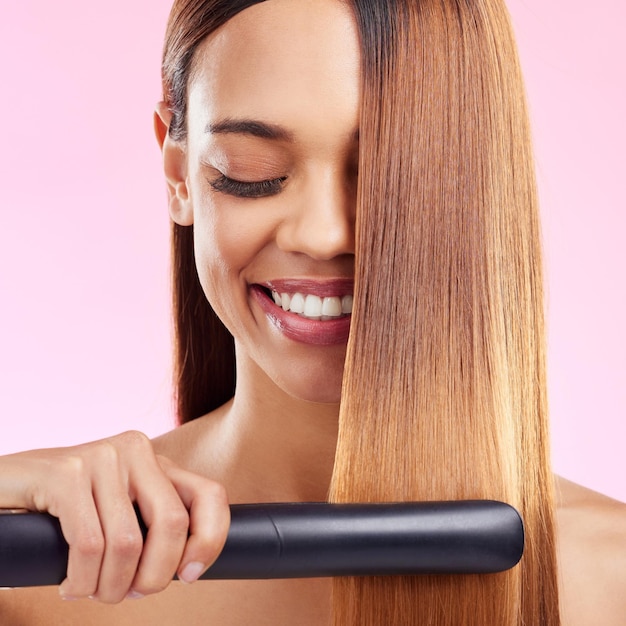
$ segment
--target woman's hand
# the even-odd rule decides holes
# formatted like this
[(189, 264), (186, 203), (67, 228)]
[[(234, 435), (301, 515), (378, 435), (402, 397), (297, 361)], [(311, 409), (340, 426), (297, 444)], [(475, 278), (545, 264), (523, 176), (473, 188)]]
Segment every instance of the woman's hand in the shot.
[[(67, 599), (91, 597), (106, 603), (117, 603), (127, 597), (136, 598), (163, 590), (171, 581), (175, 573), (185, 582), (193, 582), (217, 558), (225, 542), (230, 520), (227, 496), (221, 485), (180, 468), (164, 457), (155, 454), (149, 439), (140, 432), (130, 431), (117, 436), (74, 447), (31, 451), (0, 457), (0, 508), (22, 508), (49, 513), (58, 518), (69, 548), (67, 577), (58, 590)], [(133, 505), (136, 501), (149, 533), (144, 543)]]

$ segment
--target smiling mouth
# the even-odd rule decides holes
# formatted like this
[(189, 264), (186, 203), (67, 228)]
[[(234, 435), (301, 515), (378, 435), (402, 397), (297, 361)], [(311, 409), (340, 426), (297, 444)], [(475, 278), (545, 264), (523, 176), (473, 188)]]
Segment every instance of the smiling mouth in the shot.
[(261, 287), (265, 294), (274, 301), (276, 305), (286, 312), (290, 312), (308, 319), (326, 321), (342, 318), (350, 315), (352, 311), (353, 298), (352, 294), (345, 294), (341, 296), (330, 296), (324, 297), (314, 294), (299, 292), (281, 292), (265, 287)]
[(266, 315), (271, 324), (289, 339), (303, 343), (321, 346), (345, 345), (348, 338), (351, 324), (354, 282), (350, 279), (313, 280), (306, 279), (279, 279), (251, 285), (251, 294)]

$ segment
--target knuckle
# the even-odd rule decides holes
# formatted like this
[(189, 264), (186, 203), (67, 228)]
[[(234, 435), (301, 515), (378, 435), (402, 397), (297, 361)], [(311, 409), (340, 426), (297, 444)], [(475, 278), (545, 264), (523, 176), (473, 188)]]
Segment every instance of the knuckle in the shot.
[(93, 449), (91, 452), (92, 455), (100, 465), (106, 467), (117, 466), (119, 459), (119, 454), (117, 449), (111, 441), (107, 440), (103, 440), (95, 443)]
[(183, 535), (187, 535), (189, 527), (189, 514), (182, 504), (180, 507), (176, 507), (168, 510), (163, 519), (163, 526), (168, 533), (169, 534), (177, 537)]
[(135, 430), (129, 430), (117, 436), (124, 446), (135, 448), (144, 449), (151, 446), (150, 439), (142, 432)]
[(140, 554), (143, 548), (143, 539), (138, 529), (137, 531), (128, 531), (117, 534), (111, 543), (111, 551), (117, 556), (123, 558), (135, 558)]
[(209, 490), (209, 494), (214, 501), (218, 504), (228, 505), (228, 495), (226, 492), (226, 487), (220, 483), (212, 482)]
[(104, 552), (105, 546), (104, 538), (101, 533), (92, 532), (90, 533), (83, 533), (77, 538), (73, 546), (78, 553), (84, 557), (93, 557), (100, 556)]
[(86, 462), (82, 456), (75, 454), (71, 454), (55, 461), (54, 465), (56, 470), (63, 476), (72, 480), (82, 477), (86, 471)]
[(220, 483), (209, 481), (204, 490), (204, 491), (213, 502), (219, 505), (228, 505), (228, 495), (225, 487)]

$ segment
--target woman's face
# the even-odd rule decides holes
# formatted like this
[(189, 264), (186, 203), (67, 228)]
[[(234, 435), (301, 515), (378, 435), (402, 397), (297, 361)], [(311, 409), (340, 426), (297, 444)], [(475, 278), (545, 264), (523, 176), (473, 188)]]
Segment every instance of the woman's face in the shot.
[(244, 10), (211, 36), (198, 49), (188, 93), (188, 136), (183, 146), (166, 145), (164, 154), (172, 198), (172, 217), (181, 224), (194, 224), (196, 260), (201, 283), (212, 306), (236, 339), (238, 363), (248, 358), (256, 371), (290, 395), (314, 402), (338, 402), (350, 319), (354, 264), (354, 214), (358, 157), (358, 127), (360, 59), (357, 29), (350, 8), (337, 0), (268, 0)]

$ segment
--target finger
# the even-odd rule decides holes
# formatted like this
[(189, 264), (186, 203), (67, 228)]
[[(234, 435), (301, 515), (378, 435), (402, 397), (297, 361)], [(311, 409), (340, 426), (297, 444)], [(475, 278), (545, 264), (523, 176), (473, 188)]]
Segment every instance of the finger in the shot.
[(0, 506), (23, 507), (38, 511), (47, 511), (59, 520), (63, 535), (69, 547), (66, 577), (58, 588), (63, 598), (81, 598), (93, 594), (97, 588), (99, 573), (104, 551), (104, 537), (94, 500), (87, 466), (80, 454), (73, 454), (70, 449), (59, 449), (24, 452), (4, 457), (4, 464), (0, 464), (0, 476), (2, 483)]
[(117, 603), (126, 598), (129, 593), (136, 574), (143, 547), (143, 538), (132, 502), (129, 496), (127, 483), (120, 470), (117, 450), (111, 447), (108, 453), (116, 458), (104, 463), (99, 467), (108, 467), (111, 471), (99, 474), (94, 480), (94, 497), (101, 522), (105, 541), (105, 548), (95, 597), (100, 601), (107, 603)]
[(230, 524), (230, 512), (226, 491), (220, 484), (166, 463), (164, 469), (189, 512), (190, 518), (189, 535), (178, 570), (178, 576), (183, 582), (192, 583), (218, 558), (224, 546)]
[(148, 530), (136, 575), (132, 583), (132, 591), (144, 595), (157, 592), (166, 588), (172, 580), (180, 562), (187, 541), (189, 526), (189, 517), (187, 511), (176, 490), (159, 466), (155, 459), (151, 459), (149, 471), (141, 472), (141, 490), (136, 489), (138, 506)]
[(92, 496), (90, 482), (83, 477), (78, 479), (79, 483), (72, 486), (68, 493), (73, 493), (71, 505), (52, 507), (50, 511), (53, 515), (59, 517), (63, 534), (69, 546), (67, 571), (66, 578), (59, 587), (59, 592), (62, 597), (69, 599), (87, 597), (95, 593), (98, 586), (99, 575), (105, 547), (103, 532), (95, 503)]

